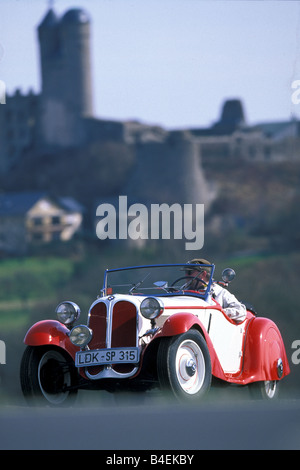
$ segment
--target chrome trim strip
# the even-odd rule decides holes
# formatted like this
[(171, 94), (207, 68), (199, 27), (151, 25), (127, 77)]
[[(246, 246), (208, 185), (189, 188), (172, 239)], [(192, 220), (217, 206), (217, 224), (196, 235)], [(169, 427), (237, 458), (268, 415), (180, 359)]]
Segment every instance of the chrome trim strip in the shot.
[(109, 366), (105, 366), (103, 370), (96, 375), (92, 375), (88, 373), (88, 368), (85, 369), (85, 373), (87, 377), (88, 377), (92, 380), (96, 380), (108, 378), (128, 378), (135, 374), (137, 372), (138, 368), (139, 367), (135, 367), (131, 372), (125, 374), (117, 372)]

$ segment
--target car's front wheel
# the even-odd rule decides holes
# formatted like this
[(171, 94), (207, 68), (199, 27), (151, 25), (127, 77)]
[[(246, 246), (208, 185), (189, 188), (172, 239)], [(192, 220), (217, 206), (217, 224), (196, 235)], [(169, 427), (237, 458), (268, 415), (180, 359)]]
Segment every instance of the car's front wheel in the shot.
[(161, 388), (165, 390), (171, 390), (179, 400), (190, 401), (196, 400), (203, 396), (210, 388), (211, 380), (211, 364), (209, 352), (206, 342), (204, 338), (198, 330), (189, 330), (188, 332), (174, 337), (162, 338), (158, 347), (157, 365), (158, 377)]
[(20, 380), (23, 393), (25, 397), (30, 404), (47, 404), (51, 406), (60, 406), (70, 404), (76, 395), (77, 389), (71, 387), (76, 386), (77, 380), (77, 373), (71, 359), (65, 352), (53, 347), (37, 347), (27, 346), (22, 359), (20, 370)]

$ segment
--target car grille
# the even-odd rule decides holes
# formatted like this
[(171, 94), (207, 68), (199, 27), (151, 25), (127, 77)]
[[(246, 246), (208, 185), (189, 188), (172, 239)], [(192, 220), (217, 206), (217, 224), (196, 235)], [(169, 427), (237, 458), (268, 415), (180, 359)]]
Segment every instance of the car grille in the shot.
[[(130, 302), (121, 300), (116, 302), (107, 300), (98, 302), (90, 309), (88, 326), (93, 330), (93, 336), (89, 346), (90, 350), (105, 348), (128, 347), (137, 347), (137, 310), (135, 305)], [(112, 369), (119, 373), (127, 374), (134, 369), (134, 365), (128, 364), (113, 364)], [(89, 374), (93, 375), (97, 375), (100, 371), (104, 369), (104, 366), (93, 366), (89, 368)]]

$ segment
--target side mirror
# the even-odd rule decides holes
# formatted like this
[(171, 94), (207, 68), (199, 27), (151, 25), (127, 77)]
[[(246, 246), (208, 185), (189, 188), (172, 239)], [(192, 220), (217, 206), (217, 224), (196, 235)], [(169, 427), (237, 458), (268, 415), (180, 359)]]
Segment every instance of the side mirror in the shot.
[(231, 268), (227, 268), (223, 270), (222, 275), (222, 279), (225, 283), (229, 283), (234, 279), (236, 275), (235, 271)]

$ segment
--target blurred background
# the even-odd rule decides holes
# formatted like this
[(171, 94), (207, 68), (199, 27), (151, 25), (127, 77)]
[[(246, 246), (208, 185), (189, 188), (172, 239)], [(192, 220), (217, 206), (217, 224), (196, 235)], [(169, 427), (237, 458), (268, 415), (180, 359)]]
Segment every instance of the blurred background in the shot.
[[(1, 90), (0, 121), (0, 339), (6, 344), (6, 364), (0, 364), (0, 397), (3, 403), (20, 400), (19, 365), (24, 350), (23, 339), (31, 324), (44, 318), (53, 318), (56, 305), (63, 300), (73, 300), (81, 306), (83, 322), (102, 285), (104, 269), (148, 263), (183, 262), (201, 256), (216, 264), (216, 278), (220, 278), (223, 269), (230, 266), (238, 275), (229, 288), (239, 299), (253, 304), (259, 315), (272, 318), (281, 330), (292, 372), (285, 380), (284, 394), (298, 397), (300, 381), (300, 365), (292, 363), (293, 342), (300, 339), (299, 309), (297, 292), (300, 275), (300, 218), (299, 214), (300, 186), (300, 5), (298, 1), (268, 1), (122, 0), (58, 0), (50, 2), (39, 0), (2, 0), (0, 7), (0, 70)], [(99, 240), (96, 235), (96, 207), (103, 203), (117, 204), (119, 195), (126, 195), (129, 203), (141, 203), (148, 207), (154, 203), (205, 204), (204, 245), (200, 251), (186, 250), (185, 240)]]

